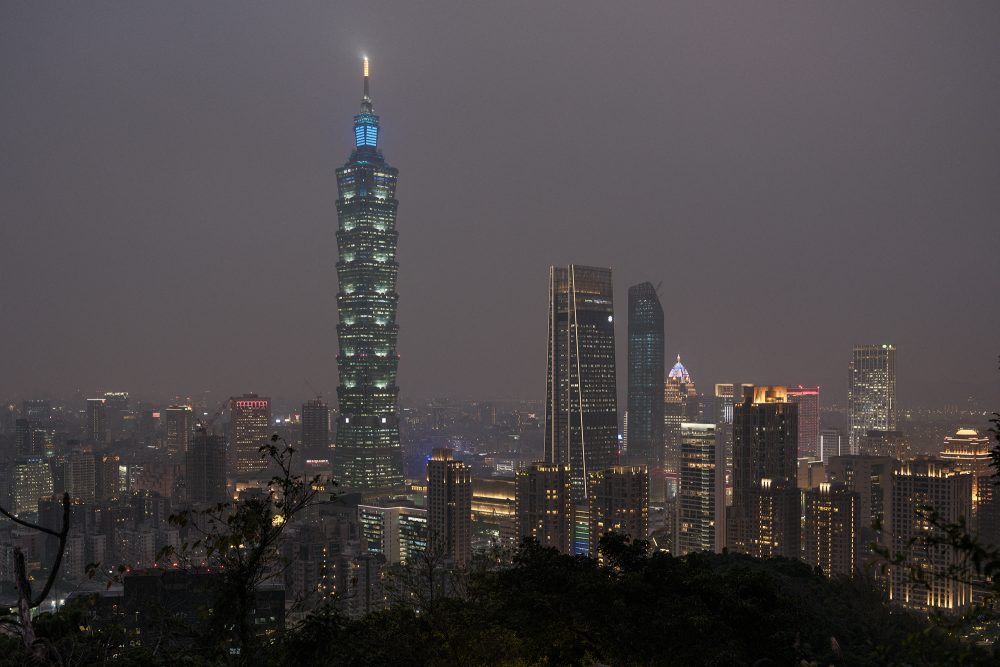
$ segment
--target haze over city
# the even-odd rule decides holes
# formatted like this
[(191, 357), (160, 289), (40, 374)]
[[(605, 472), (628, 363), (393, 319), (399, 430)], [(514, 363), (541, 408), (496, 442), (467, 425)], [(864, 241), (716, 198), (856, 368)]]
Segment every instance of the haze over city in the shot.
[(209, 389), (220, 398), (249, 390), (295, 399), (313, 394), (306, 381), (332, 397), (336, 383), (335, 167), (342, 165), (359, 94), (360, 55), (372, 57), (374, 97), (387, 123), (380, 141), (399, 174), (400, 385), (403, 397), (542, 398), (547, 267), (573, 262), (614, 268), (620, 386), (624, 390), (625, 289), (643, 279), (661, 286), (668, 360), (679, 353), (700, 386), (718, 382), (801, 382), (824, 386), (824, 402), (843, 404), (852, 344), (890, 341), (898, 347), (899, 402), (904, 407), (993, 401), (997, 396), (997, 226), (1000, 92), (996, 84), (1000, 14), (994, 6), (873, 3), (733, 5), (576, 3), (572, 12), (554, 3), (477, 4), (176, 2), (172, 3), (7, 3), (0, 11), (0, 147), (4, 259), (1, 394), (60, 396), (123, 389), (137, 396), (164, 397)]
[(81, 1), (0, 4), (0, 305), (0, 665), (217, 665), (231, 667), (793, 665), (1000, 665), (1000, 308), (1000, 124), (1000, 4), (910, 2), (443, 2)]

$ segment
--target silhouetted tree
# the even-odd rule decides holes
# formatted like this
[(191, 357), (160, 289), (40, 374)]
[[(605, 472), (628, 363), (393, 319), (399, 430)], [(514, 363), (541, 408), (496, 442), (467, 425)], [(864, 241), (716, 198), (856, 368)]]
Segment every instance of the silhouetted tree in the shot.
[(66, 541), (70, 525), (70, 498), (68, 493), (64, 493), (62, 500), (63, 515), (61, 528), (57, 531), (19, 518), (0, 506), (0, 514), (19, 525), (42, 532), (57, 538), (57, 550), (44, 585), (38, 593), (34, 594), (27, 574), (25, 556), (20, 547), (14, 547), (14, 572), (17, 595), (17, 605), (3, 620), (17, 628), (26, 649), (37, 659), (58, 662), (59, 658), (52, 648), (37, 640), (31, 612), (44, 602), (58, 576), (66, 546)]

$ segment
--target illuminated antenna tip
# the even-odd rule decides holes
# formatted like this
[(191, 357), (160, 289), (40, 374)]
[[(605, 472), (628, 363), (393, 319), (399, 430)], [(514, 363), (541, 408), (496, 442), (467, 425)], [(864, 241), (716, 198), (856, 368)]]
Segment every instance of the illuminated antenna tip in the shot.
[(364, 77), (368, 77), (369, 75), (369, 60), (367, 56), (363, 57), (363, 73)]

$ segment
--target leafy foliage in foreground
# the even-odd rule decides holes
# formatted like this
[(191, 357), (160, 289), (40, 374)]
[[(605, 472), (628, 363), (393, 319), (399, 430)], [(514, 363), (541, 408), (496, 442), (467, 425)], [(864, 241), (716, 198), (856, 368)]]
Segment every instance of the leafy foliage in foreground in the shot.
[(799, 562), (787, 560), (758, 561), (746, 556), (699, 554), (677, 559), (663, 554), (643, 555), (642, 546), (618, 542), (605, 545), (611, 566), (601, 567), (591, 559), (568, 557), (529, 543), (523, 547), (512, 568), (483, 574), (470, 584), (468, 600), (443, 599), (419, 613), (399, 607), (352, 621), (331, 612), (314, 615), (275, 647), (274, 662), (300, 665), (584, 665), (594, 663), (618, 665), (899, 665), (996, 664), (986, 651), (952, 637), (917, 616), (886, 607), (881, 594), (866, 580), (829, 580)]
[[(499, 666), (612, 664), (616, 665), (993, 665), (997, 658), (920, 617), (886, 606), (880, 593), (867, 580), (827, 579), (800, 562), (788, 560), (761, 561), (742, 555), (697, 554), (678, 559), (663, 554), (645, 555), (643, 543), (630, 544), (613, 535), (604, 542), (605, 567), (588, 558), (566, 556), (532, 543), (523, 544), (511, 567), (474, 574), (468, 581), (464, 599), (437, 597), (418, 610), (399, 606), (359, 619), (349, 619), (330, 609), (315, 613), (271, 644), (240, 658), (175, 651), (163, 646), (128, 648), (122, 629), (108, 628), (85, 635), (78, 630), (86, 622), (81, 610), (68, 607), (53, 615), (41, 615), (37, 624), (39, 636), (56, 647), (67, 665), (209, 665), (231, 660), (243, 664), (311, 666), (360, 666), (465, 665)], [(0, 665), (32, 664), (18, 640), (0, 637)]]

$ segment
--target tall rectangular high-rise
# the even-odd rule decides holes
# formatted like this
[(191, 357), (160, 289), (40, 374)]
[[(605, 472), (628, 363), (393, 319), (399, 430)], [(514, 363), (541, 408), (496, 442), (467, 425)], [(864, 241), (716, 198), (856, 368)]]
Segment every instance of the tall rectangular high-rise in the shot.
[(130, 422), (129, 393), (122, 391), (104, 392), (106, 422), (109, 442), (125, 437)]
[(50, 466), (40, 457), (29, 457), (15, 462), (9, 467), (8, 480), (11, 512), (17, 516), (22, 517), (28, 514), (37, 514), (40, 497), (52, 494), (53, 490), (53, 480)]
[(849, 444), (851, 453), (858, 453), (864, 435), (871, 430), (891, 431), (896, 429), (897, 418), (896, 407), (896, 347), (891, 344), (865, 344), (854, 346), (853, 357), (849, 367), (848, 419), (849, 423)]
[(715, 392), (714, 420), (716, 427), (716, 436), (720, 443), (721, 451), (725, 457), (725, 502), (728, 507), (732, 502), (733, 470), (733, 446), (734, 440), (733, 429), (734, 407), (742, 398), (745, 387), (753, 385), (734, 383), (715, 384)]
[(630, 462), (648, 466), (651, 470), (657, 463), (657, 456), (662, 445), (663, 435), (663, 404), (662, 395), (665, 375), (664, 340), (664, 314), (655, 287), (648, 281), (628, 288), (628, 393), (627, 397), (628, 435), (628, 457)]
[(800, 558), (800, 514), (801, 494), (795, 482), (784, 478), (775, 479), (763, 478), (752, 492), (749, 526), (745, 549), (738, 549), (758, 558), (765, 559), (775, 557)]
[(819, 403), (820, 387), (806, 387), (799, 385), (795, 387), (790, 387), (787, 393), (788, 401), (798, 405), (798, 422), (799, 426), (798, 439), (798, 449), (800, 457), (811, 457), (815, 460), (820, 458), (821, 454), (819, 443)]
[(194, 412), (190, 405), (172, 405), (164, 411), (165, 416), (164, 420), (166, 432), (166, 448), (172, 453), (182, 454), (188, 450), (194, 426)]
[(521, 538), (530, 537), (545, 547), (553, 547), (564, 553), (570, 553), (570, 540), (573, 518), (570, 475), (565, 464), (537, 462), (516, 472), (516, 486), (515, 497), (517, 534)]
[(109, 437), (106, 400), (102, 398), (87, 399), (86, 408), (86, 415), (85, 436), (88, 442), (98, 444), (104, 444), (109, 441)]
[[(891, 534), (891, 557), (902, 556), (902, 563), (890, 565), (890, 599), (906, 607), (923, 611), (934, 609), (951, 612), (961, 612), (971, 601), (971, 588), (968, 571), (963, 571), (962, 553), (952, 547), (941, 528), (930, 526), (921, 508), (932, 506), (942, 522), (953, 524), (962, 519), (969, 521), (972, 515), (972, 492), (974, 477), (972, 473), (956, 468), (953, 462), (924, 458), (901, 463), (895, 472), (892, 491)], [(912, 567), (922, 574), (922, 581), (916, 581), (911, 577)]]
[(720, 552), (725, 545), (725, 486), (724, 444), (719, 438), (715, 424), (695, 423), (683, 423), (681, 429), (681, 452), (680, 475), (677, 508), (677, 537), (675, 541), (677, 556), (700, 551)]
[(547, 373), (544, 440), (546, 462), (568, 465), (574, 503), (583, 502), (588, 496), (589, 473), (615, 466), (618, 456), (618, 427), (612, 278), (611, 269), (571, 265), (565, 268), (551, 266), (549, 274)]
[(121, 460), (119, 455), (111, 454), (95, 454), (95, 495), (97, 502), (108, 501), (116, 498), (126, 489), (122, 488)]
[(649, 505), (649, 474), (646, 465), (633, 466), (616, 466), (591, 474), (591, 492), (588, 505), (589, 535), (589, 552), (591, 557), (597, 557), (599, 544), (602, 537), (612, 532), (625, 536), (632, 541), (647, 539), (649, 531), (648, 509)]
[(828, 576), (839, 575), (852, 576), (857, 568), (859, 552), (860, 518), (860, 495), (843, 483), (823, 483), (804, 492), (803, 559), (809, 564), (818, 568)]
[(69, 454), (66, 458), (64, 473), (64, 484), (65, 490), (72, 497), (87, 503), (93, 503), (96, 498), (96, 468), (94, 454), (90, 452), (77, 450)]
[(15, 423), (15, 454), (20, 457), (37, 456), (45, 456), (47, 447), (48, 434), (37, 421), (25, 418), (18, 418)]
[(446, 448), (435, 448), (427, 465), (427, 494), (429, 539), (431, 552), (442, 556), (459, 566), (466, 566), (471, 560), (472, 508), (472, 474), (471, 467), (453, 457), (453, 450)]
[(745, 387), (743, 401), (734, 406), (734, 506), (749, 507), (750, 496), (764, 478), (774, 480), (781, 479), (793, 482), (797, 479), (797, 460), (798, 414), (796, 404), (787, 402), (787, 394), (784, 387)]
[[(797, 469), (798, 405), (788, 402), (785, 386), (745, 386), (743, 400), (734, 406), (734, 479), (732, 512), (727, 521), (727, 541), (735, 551), (749, 552), (753, 538), (752, 529), (760, 524), (757, 514), (760, 507), (767, 505), (769, 514), (779, 518), (786, 516), (785, 508), (772, 506), (791, 496), (791, 488), (796, 490)], [(764, 498), (757, 497), (763, 492)]]
[(894, 458), (857, 455), (832, 456), (824, 465), (830, 484), (842, 483), (850, 490), (858, 494), (858, 525), (857, 560), (859, 567), (867, 569), (881, 559), (871, 546), (886, 547), (891, 537), (893, 486), (898, 461)]
[(379, 117), (374, 114), (369, 89), (368, 62), (364, 61), (364, 91), (360, 112), (354, 119), (355, 148), (346, 164), (337, 170), (338, 252), (337, 270), (339, 290), (337, 294), (339, 352), (337, 359), (340, 382), (338, 390), (339, 411), (333, 465), (335, 479), (342, 487), (360, 489), (396, 487), (403, 483), (402, 453), (400, 448), (397, 373), (399, 358), (397, 351), (398, 327), (396, 319), (398, 301), (396, 252), (397, 246), (396, 215), (398, 203), (395, 194), (398, 171), (387, 163), (378, 147)]
[(226, 463), (226, 440), (224, 436), (207, 433), (205, 429), (197, 429), (185, 454), (185, 485), (187, 502), (192, 505), (208, 505), (225, 502), (227, 498)]
[(662, 466), (669, 479), (673, 479), (675, 484), (679, 474), (681, 443), (681, 424), (685, 422), (699, 422), (700, 404), (695, 385), (688, 370), (681, 362), (680, 355), (677, 355), (677, 360), (668, 373), (663, 392), (664, 412)]
[(306, 402), (302, 405), (301, 422), (301, 445), (304, 456), (308, 459), (324, 459), (329, 457), (329, 424), (330, 412), (329, 407), (322, 399), (318, 398)]
[(268, 463), (260, 454), (260, 447), (267, 444), (271, 431), (271, 402), (269, 397), (261, 397), (256, 394), (245, 394), (239, 397), (231, 397), (231, 422), (230, 422), (233, 468), (236, 473), (258, 473), (267, 469)]

